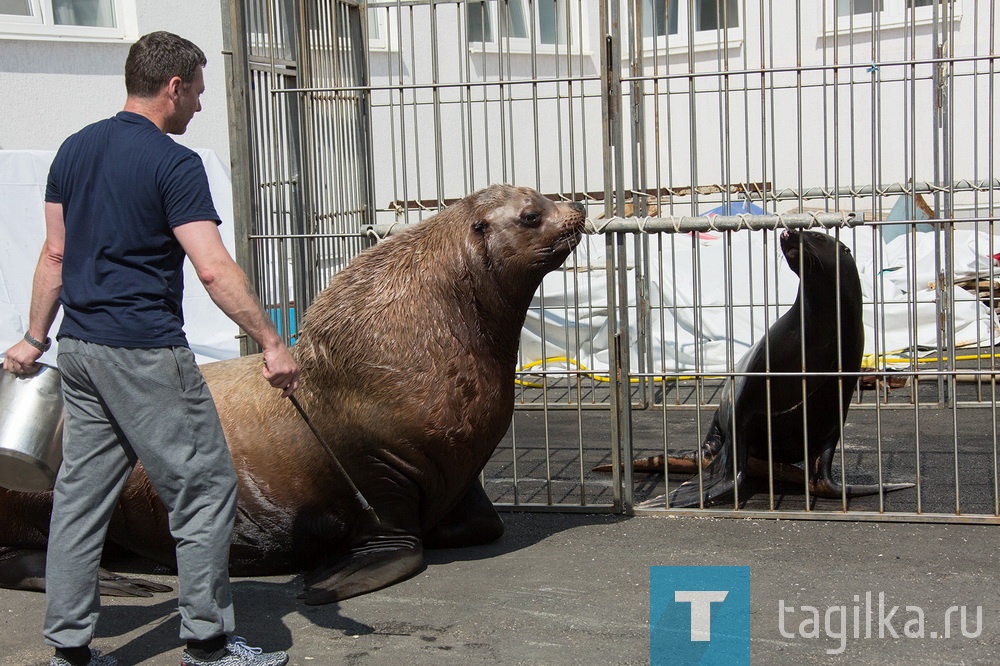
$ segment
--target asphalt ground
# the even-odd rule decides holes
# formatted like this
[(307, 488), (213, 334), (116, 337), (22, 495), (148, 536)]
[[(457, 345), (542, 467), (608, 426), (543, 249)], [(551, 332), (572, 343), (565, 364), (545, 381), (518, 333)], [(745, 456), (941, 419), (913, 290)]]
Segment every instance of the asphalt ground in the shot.
[[(302, 584), (297, 575), (233, 580), (238, 628), (253, 644), (290, 651), (292, 665), (373, 664), (531, 664), (649, 664), (649, 574), (651, 566), (749, 566), (751, 574), (751, 652), (753, 664), (995, 664), (1000, 653), (1000, 588), (996, 584), (998, 532), (993, 526), (614, 516), (544, 513), (504, 513), (508, 531), (499, 542), (485, 547), (429, 552), (427, 569), (407, 581), (374, 593), (328, 606), (308, 607), (296, 599)], [(147, 599), (105, 598), (94, 646), (115, 655), (123, 665), (176, 665), (180, 654), (175, 594), (168, 593)], [(40, 638), (44, 595), (0, 589), (0, 664), (45, 665), (50, 652)], [(118, 571), (129, 569), (155, 581), (175, 585), (174, 576), (144, 571), (136, 563), (118, 562)], [(904, 628), (917, 617), (916, 607), (924, 617), (923, 638), (907, 638)], [(824, 627), (828, 609), (843, 606), (847, 625), (843, 633), (835, 612), (830, 633)], [(804, 606), (816, 607), (820, 622), (814, 631)], [(968, 612), (964, 635), (959, 613), (948, 608), (965, 606)], [(865, 600), (871, 594), (873, 619), (868, 622)], [(785, 606), (784, 636), (778, 618), (781, 603)], [(951, 638), (944, 639), (945, 618), (950, 618)], [(855, 639), (855, 608), (860, 621)]]
[[(809, 500), (815, 517), (836, 520), (787, 520), (781, 511), (802, 511), (807, 504), (801, 490), (783, 488), (775, 495), (776, 509), (770, 519), (680, 517), (663, 514), (629, 517), (608, 513), (615, 495), (610, 475), (593, 472), (590, 466), (609, 461), (610, 422), (607, 410), (521, 410), (484, 474), (485, 488), (503, 510), (507, 531), (499, 542), (483, 547), (429, 552), (427, 569), (407, 581), (365, 596), (322, 607), (307, 607), (296, 598), (303, 587), (299, 575), (233, 580), (239, 631), (253, 644), (290, 651), (292, 665), (377, 664), (514, 664), (569, 665), (650, 663), (650, 568), (660, 566), (749, 566), (751, 579), (750, 624), (752, 664), (1000, 664), (1000, 586), (996, 585), (998, 526), (941, 522), (969, 514), (996, 514), (996, 423), (992, 400), (957, 409), (935, 404), (929, 395), (915, 401), (905, 388), (892, 393), (886, 403), (899, 409), (851, 408), (845, 429), (845, 473), (851, 481), (872, 482), (880, 464), (886, 481), (921, 480), (919, 487), (884, 496), (885, 514), (938, 513), (923, 522), (853, 521), (851, 511), (878, 511), (878, 498), (851, 500), (846, 513), (835, 500)], [(94, 646), (115, 655), (121, 664), (178, 664), (180, 652), (175, 595), (167, 593), (147, 599), (106, 599)], [(42, 594), (0, 590), (0, 665), (36, 666), (47, 663), (50, 652), (39, 636), (45, 602)], [(657, 453), (665, 441), (673, 448), (692, 449), (712, 416), (712, 409), (665, 412), (657, 407), (634, 412), (632, 426), (638, 455)], [(637, 502), (656, 495), (684, 480), (636, 473), (632, 486)], [(135, 560), (116, 560), (109, 567), (174, 586), (174, 576)], [(742, 508), (757, 511), (769, 510), (767, 488), (756, 487)], [(526, 513), (510, 507), (513, 503), (556, 503), (556, 510)]]

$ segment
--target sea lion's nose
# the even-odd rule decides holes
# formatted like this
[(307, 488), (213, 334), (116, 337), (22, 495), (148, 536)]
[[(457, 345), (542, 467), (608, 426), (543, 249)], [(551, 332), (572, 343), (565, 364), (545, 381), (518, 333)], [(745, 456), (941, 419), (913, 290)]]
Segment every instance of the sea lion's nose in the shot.
[(578, 202), (571, 202), (569, 205), (574, 211), (584, 215), (586, 215), (586, 207), (582, 204)]

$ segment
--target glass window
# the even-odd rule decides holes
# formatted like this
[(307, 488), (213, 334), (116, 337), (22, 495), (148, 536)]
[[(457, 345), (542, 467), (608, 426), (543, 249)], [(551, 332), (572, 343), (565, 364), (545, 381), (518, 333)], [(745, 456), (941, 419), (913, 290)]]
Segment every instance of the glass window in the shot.
[(25, 17), (32, 16), (31, 6), (29, 0), (0, 0), (0, 15), (23, 16)]
[(836, 31), (843, 33), (849, 31), (856, 32), (870, 30), (877, 26), (881, 29), (905, 26), (911, 23), (918, 24), (930, 24), (934, 19), (935, 8), (940, 5), (947, 5), (949, 14), (956, 19), (961, 17), (961, 2), (954, 0), (838, 0), (835, 6), (837, 20), (834, 30), (828, 30), (828, 35)]
[(739, 26), (739, 9), (737, 0), (702, 0), (696, 4), (696, 18), (695, 29), (699, 31), (708, 30), (714, 30), (737, 27)]
[(663, 36), (669, 34), (673, 35), (678, 33), (678, 0), (643, 0), (642, 8), (643, 14), (643, 37)]
[(60, 25), (99, 27), (111, 28), (115, 26), (114, 8), (112, 0), (52, 0), (54, 23)]
[(852, 14), (870, 14), (874, 11), (882, 11), (882, 0), (874, 1), (876, 0), (837, 0), (837, 16), (848, 16)]
[(520, 39), (526, 39), (529, 35), (528, 25), (525, 14), (524, 0), (507, 0), (502, 2), (498, 6), (501, 12), (506, 12), (506, 17), (508, 34), (511, 38)]
[(135, 14), (135, 0), (0, 0), (0, 37), (38, 39), (64, 38), (86, 40), (120, 40), (138, 37)]
[(468, 5), (467, 24), (468, 38), (470, 42), (493, 42), (494, 40), (491, 14), (485, 2), (470, 2)]
[[(662, 37), (668, 35), (687, 35), (688, 20), (693, 20), (695, 32), (734, 28), (739, 28), (740, 9), (741, 3), (737, 0), (695, 0), (691, 3), (687, 0), (642, 0), (643, 22), (643, 37)], [(693, 17), (688, 15), (688, 11), (694, 11)]]
[(567, 43), (568, 0), (470, 0), (467, 5), (468, 11), (466, 20), (469, 42), (493, 42), (511, 40), (517, 50), (529, 48), (530, 43), (516, 45), (516, 41), (527, 42), (534, 36), (537, 45), (550, 46)]
[(536, 0), (539, 17), (539, 41), (543, 44), (566, 44), (566, 0)]

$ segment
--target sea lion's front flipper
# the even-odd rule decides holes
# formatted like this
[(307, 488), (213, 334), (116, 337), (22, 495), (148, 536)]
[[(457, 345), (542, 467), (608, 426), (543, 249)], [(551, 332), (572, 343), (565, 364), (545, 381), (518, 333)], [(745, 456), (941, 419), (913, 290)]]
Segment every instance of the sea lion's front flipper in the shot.
[(433, 549), (440, 548), (455, 548), (481, 545), (494, 542), (504, 534), (504, 523), (477, 478), (472, 484), (463, 497), (437, 525), (425, 532), (422, 540), (424, 547)]
[(371, 537), (351, 549), (328, 565), (317, 568), (305, 577), (306, 591), (298, 597), (309, 605), (320, 605), (343, 600), (380, 589), (410, 577), (424, 568), (423, 546), (420, 538), (407, 534), (386, 534)]
[[(835, 452), (835, 445), (823, 448), (812, 468), (816, 471), (810, 481), (810, 492), (817, 497), (835, 499), (842, 498), (845, 494), (840, 481), (836, 479), (832, 471), (832, 465)], [(915, 483), (887, 483), (883, 484), (847, 484), (846, 489), (846, 497), (859, 497), (891, 492), (915, 487)]]
[(102, 596), (133, 597), (151, 597), (156, 593), (170, 592), (174, 589), (168, 586), (137, 578), (129, 578), (118, 575), (101, 568), (99, 572), (99, 591)]

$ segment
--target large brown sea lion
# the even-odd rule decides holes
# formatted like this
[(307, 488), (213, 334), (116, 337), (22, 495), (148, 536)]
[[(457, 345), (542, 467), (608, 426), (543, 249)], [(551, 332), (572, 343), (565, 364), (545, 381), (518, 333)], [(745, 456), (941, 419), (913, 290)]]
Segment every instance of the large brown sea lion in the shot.
[[(912, 487), (912, 483), (843, 486), (832, 470), (834, 455), (857, 382), (863, 354), (864, 341), (862, 288), (854, 259), (847, 246), (823, 232), (785, 230), (780, 237), (781, 249), (790, 268), (800, 277), (800, 291), (793, 305), (738, 362), (732, 383), (726, 386), (701, 450), (703, 471), (674, 490), (669, 497), (670, 507), (688, 507), (714, 503), (737, 494), (741, 502), (747, 498), (742, 492), (747, 477), (768, 478), (802, 487), (807, 480), (810, 494), (827, 498), (862, 496)], [(672, 472), (698, 473), (697, 453), (670, 455), (665, 466)], [(663, 456), (635, 461), (633, 467), (639, 471), (664, 470)], [(639, 505), (644, 508), (664, 505), (662, 496)], [(795, 465), (805, 461), (804, 469)]]
[[(340, 463), (375, 510), (380, 521), (371, 520), (293, 405), (259, 379), (261, 357), (247, 357), (210, 364), (202, 368), (219, 410), (239, 479), (239, 501), (230, 557), (232, 575), (262, 575), (307, 570), (306, 603), (328, 603), (382, 588), (418, 572), (423, 566), (423, 547), (454, 547), (486, 543), (501, 537), (503, 524), (476, 478), (512, 421), (514, 376), (520, 332), (530, 302), (544, 275), (560, 266), (578, 242), (586, 219), (583, 205), (551, 202), (531, 189), (494, 185), (358, 255), (311, 304), (294, 351), (302, 371), (298, 399)], [(0, 497), (0, 586), (42, 590), (50, 494), (3, 491)], [(174, 565), (174, 547), (163, 508), (140, 465), (127, 482), (109, 532), (109, 541), (165, 566)], [(102, 593), (148, 594), (143, 582), (108, 576), (102, 583)]]

